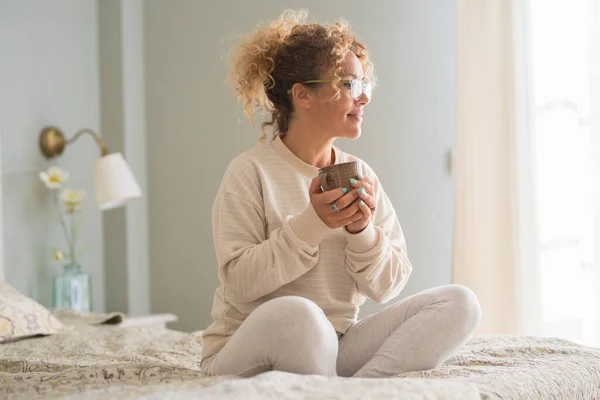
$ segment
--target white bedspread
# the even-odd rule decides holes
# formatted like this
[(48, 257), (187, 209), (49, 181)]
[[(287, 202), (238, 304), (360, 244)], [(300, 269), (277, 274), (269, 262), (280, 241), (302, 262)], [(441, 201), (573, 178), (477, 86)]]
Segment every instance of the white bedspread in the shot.
[(231, 377), (205, 377), (200, 370), (201, 341), (199, 333), (194, 334), (145, 328), (133, 328), (79, 326), (72, 331), (56, 335), (0, 345), (0, 399), (28, 399), (66, 397), (72, 399), (187, 399), (191, 398), (214, 399), (331, 399), (335, 400), (396, 399), (558, 399), (572, 400), (600, 398), (600, 350), (581, 346), (564, 340), (526, 337), (475, 337), (441, 367), (435, 370), (409, 373), (399, 377), (384, 379), (330, 378), (318, 376), (302, 376), (279, 372), (269, 372), (250, 379)]

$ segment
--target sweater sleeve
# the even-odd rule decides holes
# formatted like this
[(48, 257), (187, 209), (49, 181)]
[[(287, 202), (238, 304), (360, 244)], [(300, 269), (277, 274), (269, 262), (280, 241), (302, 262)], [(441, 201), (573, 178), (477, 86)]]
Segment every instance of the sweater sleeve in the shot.
[(346, 269), (355, 281), (360, 292), (371, 299), (380, 303), (384, 303), (397, 296), (405, 286), (412, 271), (412, 266), (408, 258), (404, 236), (396, 214), (390, 201), (376, 180), (376, 209), (375, 214), (368, 226), (361, 232), (357, 234), (345, 233), (347, 239), (346, 254)]
[[(282, 286), (295, 280), (316, 265), (318, 258), (318, 244), (329, 229), (316, 214), (309, 203), (304, 211), (295, 216), (289, 216), (280, 228), (272, 230), (267, 238), (263, 208), (251, 201), (251, 197), (244, 198), (229, 192), (224, 192), (216, 201), (213, 210), (213, 232), (219, 268), (219, 277), (229, 293), (242, 302), (251, 302), (274, 291)], [(293, 221), (302, 230), (297, 233), (292, 226)]]

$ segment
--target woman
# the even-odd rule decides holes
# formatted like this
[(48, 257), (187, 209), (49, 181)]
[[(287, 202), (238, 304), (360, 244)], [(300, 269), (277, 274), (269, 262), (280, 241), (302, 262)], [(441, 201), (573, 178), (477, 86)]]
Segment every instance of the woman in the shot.
[[(250, 119), (261, 106), (271, 113), (271, 120), (262, 124), (263, 140), (269, 127), (273, 128), (274, 140), (262, 142), (233, 159), (226, 172), (213, 205), (213, 229), (221, 286), (216, 290), (212, 314), (214, 321), (203, 334), (204, 344), (202, 367), (209, 374), (250, 376), (273, 369), (295, 373), (369, 377), (390, 376), (409, 371), (435, 368), (448, 358), (470, 337), (480, 319), (479, 303), (473, 293), (463, 286), (451, 285), (430, 289), (407, 298), (357, 322), (359, 307), (368, 297), (382, 304), (398, 296), (413, 271), (407, 255), (404, 237), (394, 209), (374, 173), (368, 165), (334, 146), (336, 138), (356, 139), (360, 136), (363, 110), (370, 100), (373, 71), (365, 46), (351, 35), (345, 22), (325, 26), (304, 23), (306, 12), (285, 12), (280, 19), (246, 37), (234, 55), (231, 75)], [(317, 176), (318, 168), (354, 160), (361, 162), (363, 172), (351, 187), (322, 192)]]

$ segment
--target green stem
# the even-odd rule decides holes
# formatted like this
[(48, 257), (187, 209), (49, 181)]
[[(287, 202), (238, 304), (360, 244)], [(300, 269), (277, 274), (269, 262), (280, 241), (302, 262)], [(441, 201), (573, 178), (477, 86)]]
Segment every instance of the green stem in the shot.
[(67, 246), (69, 246), (71, 242), (71, 237), (70, 239), (69, 231), (67, 226), (62, 212), (60, 206), (58, 202), (58, 195), (54, 195), (53, 197), (53, 201), (56, 208), (61, 226), (63, 229)]
[(70, 254), (71, 262), (76, 262), (75, 247), (75, 237), (76, 239), (75, 230), (75, 220), (74, 213), (70, 213), (71, 225), (71, 237), (70, 250)]

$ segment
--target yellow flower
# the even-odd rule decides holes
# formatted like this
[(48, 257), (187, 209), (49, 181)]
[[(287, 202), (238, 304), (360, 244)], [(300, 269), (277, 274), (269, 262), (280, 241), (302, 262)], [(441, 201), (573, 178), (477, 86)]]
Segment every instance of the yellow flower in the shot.
[(62, 261), (64, 258), (64, 253), (62, 251), (58, 250), (57, 250), (53, 252), (53, 259), (56, 261)]
[(45, 171), (40, 172), (40, 179), (46, 184), (47, 188), (52, 189), (59, 189), (61, 186), (61, 184), (67, 181), (69, 176), (68, 172), (63, 170), (56, 166), (52, 166)]
[(61, 199), (65, 202), (65, 206), (67, 213), (73, 213), (79, 210), (82, 204), (85, 197), (85, 190), (63, 190), (61, 194)]

